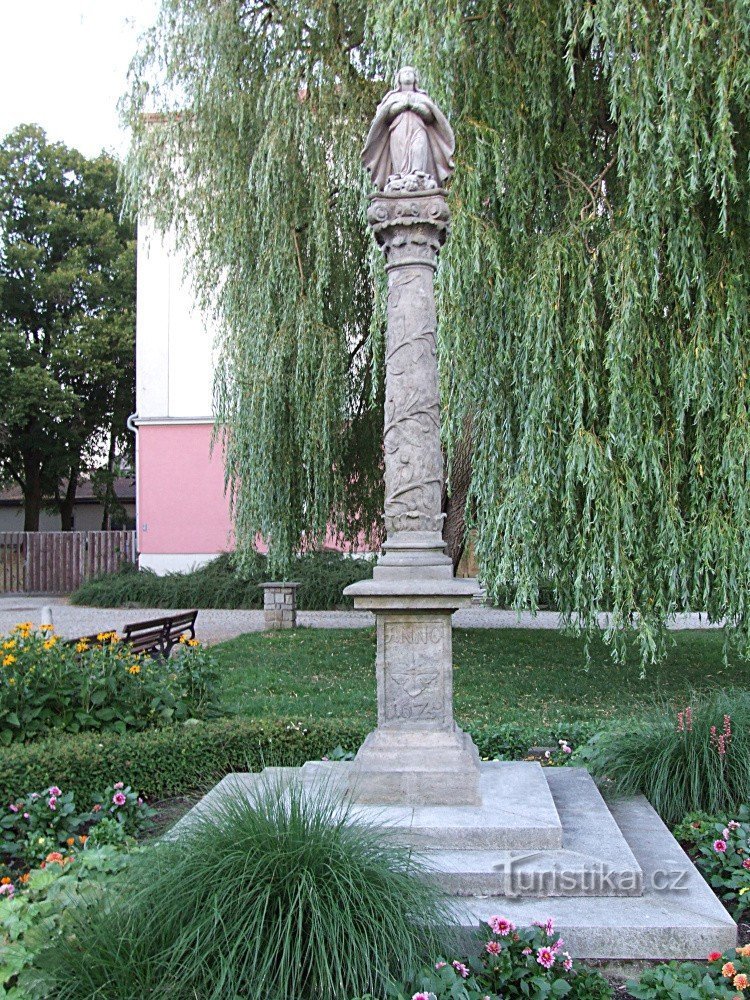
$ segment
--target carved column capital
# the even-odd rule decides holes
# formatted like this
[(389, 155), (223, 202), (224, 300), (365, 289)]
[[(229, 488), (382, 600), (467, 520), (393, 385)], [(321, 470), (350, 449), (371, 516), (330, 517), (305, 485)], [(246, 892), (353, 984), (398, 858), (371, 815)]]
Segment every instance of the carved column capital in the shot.
[(367, 217), (377, 242), (386, 256), (386, 270), (402, 266), (423, 264), (435, 269), (439, 250), (445, 241), (449, 232), (450, 214), (444, 190), (434, 189), (426, 191), (382, 193), (372, 195)]

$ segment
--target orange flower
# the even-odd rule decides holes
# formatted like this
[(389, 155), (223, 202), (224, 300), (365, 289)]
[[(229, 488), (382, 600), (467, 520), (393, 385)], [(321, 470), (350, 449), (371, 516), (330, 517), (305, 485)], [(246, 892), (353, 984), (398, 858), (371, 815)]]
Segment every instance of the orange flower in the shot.
[(23, 883), (21, 884), (26, 884), (29, 880), (30, 876), (30, 872), (25, 873), (19, 877), (19, 882)]
[(750, 957), (750, 944), (746, 944), (746, 945), (736, 948), (736, 953), (743, 957)]
[(732, 962), (728, 962), (723, 965), (721, 972), (725, 978), (731, 978), (735, 976), (737, 971)]
[(11, 883), (11, 878), (7, 876), (6, 876), (0, 879), (0, 885), (7, 885)]
[(75, 838), (73, 837), (69, 837), (66, 841), (67, 846), (72, 847), (75, 843)]
[(734, 977), (733, 984), (736, 989), (741, 990), (745, 990), (750, 983), (750, 980), (746, 974), (740, 973)]
[(88, 839), (88, 835), (80, 835), (79, 837), (79, 841), (81, 845), (85, 845)]
[(54, 863), (62, 865), (64, 862), (63, 855), (59, 852), (52, 852), (46, 857), (45, 862), (48, 863)]

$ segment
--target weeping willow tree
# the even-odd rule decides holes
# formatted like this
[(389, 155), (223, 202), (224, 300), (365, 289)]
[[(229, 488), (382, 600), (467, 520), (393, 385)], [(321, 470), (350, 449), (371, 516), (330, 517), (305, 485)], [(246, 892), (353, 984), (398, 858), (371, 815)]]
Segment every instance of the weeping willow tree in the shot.
[(535, 605), (539, 586), (551, 580), (562, 610), (593, 626), (598, 608), (612, 609), (612, 635), (635, 621), (644, 658), (658, 654), (662, 626), (677, 610), (694, 609), (728, 621), (750, 652), (750, 410), (748, 311), (750, 287), (750, 0), (462, 0), (164, 0), (159, 19), (134, 62), (125, 113), (134, 135), (127, 175), (131, 203), (176, 232), (189, 257), (196, 289), (218, 314), (223, 337), (216, 395), (239, 543), (249, 548), (260, 531), (281, 565), (305, 541), (321, 539), (330, 523), (350, 534), (373, 522), (381, 503), (382, 272), (365, 225), (366, 184), (358, 154), (375, 106), (399, 64), (411, 63), (451, 119), (458, 139), (452, 196), (453, 232), (441, 259), (438, 288), (446, 454), (468, 456), (467, 520), (474, 527), (482, 577), (491, 593), (512, 586), (518, 606)]

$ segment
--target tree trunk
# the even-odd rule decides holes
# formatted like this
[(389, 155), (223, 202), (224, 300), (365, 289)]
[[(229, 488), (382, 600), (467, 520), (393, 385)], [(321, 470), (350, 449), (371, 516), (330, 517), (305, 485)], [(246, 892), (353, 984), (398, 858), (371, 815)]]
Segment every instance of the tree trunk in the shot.
[(444, 485), (442, 508), (446, 515), (443, 530), (443, 538), (446, 543), (447, 553), (452, 558), (454, 574), (456, 572), (464, 551), (466, 542), (465, 509), (471, 480), (472, 468), (471, 462), (473, 445), (471, 421), (468, 417), (464, 423), (464, 432), (454, 452), (450, 480), (450, 494)]
[(23, 487), (24, 509), (24, 531), (35, 532), (39, 530), (39, 524), (42, 505), (42, 477), (41, 460), (35, 451), (24, 455), (24, 483)]
[(61, 498), (58, 505), (61, 521), (61, 531), (72, 531), (74, 527), (74, 509), (76, 497), (79, 474), (79, 469), (77, 465), (71, 468), (67, 486), (65, 496)]
[(115, 461), (115, 448), (116, 442), (114, 428), (111, 426), (107, 464), (107, 470), (108, 474), (105, 486), (105, 491), (103, 503), (102, 530), (110, 530), (111, 526), (111, 518), (114, 495), (114, 481), (113, 477)]

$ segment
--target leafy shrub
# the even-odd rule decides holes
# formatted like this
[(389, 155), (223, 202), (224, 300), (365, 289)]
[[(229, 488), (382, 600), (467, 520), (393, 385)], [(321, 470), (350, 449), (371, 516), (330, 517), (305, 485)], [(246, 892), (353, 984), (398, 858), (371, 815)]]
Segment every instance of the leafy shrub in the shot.
[(300, 766), (308, 760), (319, 759), (337, 744), (356, 751), (367, 733), (366, 727), (325, 720), (309, 726), (287, 721), (280, 722), (237, 718), (194, 722), (117, 735), (84, 733), (11, 746), (0, 755), (0, 802), (12, 802), (22, 789), (48, 787), (54, 783), (73, 792), (79, 801), (91, 801), (94, 795), (109, 784), (113, 773), (152, 801), (209, 787), (229, 772), (259, 770), (270, 764)]
[[(236, 718), (193, 722), (120, 735), (111, 733), (94, 734), (86, 733), (43, 740), (27, 745), (14, 744), (0, 755), (0, 801), (12, 801), (22, 789), (58, 784), (86, 800), (107, 784), (114, 773), (152, 800), (208, 788), (232, 771), (257, 771), (268, 765), (298, 766), (329, 755), (339, 746), (344, 754), (357, 751), (370, 728), (365, 724), (323, 719), (305, 726), (295, 721)], [(523, 756), (531, 745), (555, 744), (557, 733), (507, 724), (495, 727), (469, 728), (482, 756), (489, 759), (499, 756), (514, 760)], [(593, 732), (593, 725), (579, 724), (558, 732), (574, 741)]]
[(750, 692), (726, 690), (713, 692), (696, 701), (694, 705), (678, 712), (659, 709), (649, 714), (637, 725), (629, 722), (627, 729), (613, 728), (596, 735), (577, 755), (594, 774), (613, 779), (622, 794), (643, 793), (668, 824), (674, 824), (686, 814), (698, 810), (715, 814), (736, 811), (742, 803), (750, 801)]
[(23, 623), (9, 636), (0, 639), (0, 743), (4, 745), (39, 737), (53, 730), (76, 732), (87, 730), (123, 732), (200, 716), (211, 711), (215, 696), (216, 667), (213, 654), (199, 645), (184, 644), (184, 654), (167, 661), (133, 653), (129, 646), (118, 641), (115, 632), (100, 634), (102, 642), (92, 645), (83, 640), (74, 645), (58, 640), (50, 626), (42, 626), (36, 631), (30, 623)]
[(702, 811), (690, 813), (673, 828), (672, 832), (674, 837), (680, 844), (689, 849), (704, 840), (720, 820), (716, 817)]
[(91, 906), (95, 912), (100, 904), (103, 884), (114, 879), (128, 863), (128, 856), (110, 846), (94, 850), (86, 850), (72, 859), (53, 859), (31, 872), (18, 887), (5, 893), (0, 900), (0, 996), (20, 1000), (46, 1000), (50, 996), (48, 983), (35, 963), (38, 955), (49, 943), (66, 930), (68, 917), (77, 910)]
[[(732, 816), (696, 820), (688, 827), (695, 833), (694, 846), (690, 853), (701, 873), (736, 920), (741, 919), (750, 908), (750, 808), (744, 805)], [(687, 824), (683, 823), (675, 830), (679, 834)]]
[[(67, 853), (82, 848), (88, 839), (95, 843), (121, 843), (144, 832), (149, 827), (154, 811), (148, 807), (143, 798), (122, 782), (117, 782), (108, 786), (103, 793), (95, 795), (89, 808), (81, 811), (76, 803), (74, 791), (69, 790), (64, 792), (55, 784), (42, 791), (28, 793), (13, 800), (0, 814), (0, 852), (6, 864), (14, 868), (32, 865), (42, 860), (51, 852), (61, 849)], [(107, 834), (100, 833), (97, 828), (106, 822), (110, 829)]]
[(52, 993), (59, 1000), (139, 998), (147, 996), (210, 1000), (228, 997), (252, 997), (261, 1000), (335, 1000), (352, 995), (356, 983), (380, 995), (396, 969), (413, 967), (442, 944), (438, 928), (448, 917), (435, 887), (423, 878), (408, 849), (386, 839), (378, 828), (351, 822), (348, 806), (327, 793), (313, 798), (297, 786), (263, 785), (249, 802), (242, 795), (224, 799), (215, 813), (186, 831), (179, 841), (157, 844), (140, 854), (125, 870), (97, 913), (86, 910), (40, 961), (54, 985)]
[(708, 957), (708, 965), (691, 962), (679, 963), (673, 962), (646, 969), (637, 981), (628, 982), (627, 989), (638, 1000), (673, 1000), (678, 997), (682, 1000), (734, 1000), (737, 996), (742, 997), (750, 984), (750, 946), (746, 945), (728, 953), (712, 952)]
[(605, 1000), (613, 996), (611, 987), (600, 974), (574, 961), (563, 949), (564, 942), (554, 934), (551, 919), (544, 925), (518, 930), (510, 920), (496, 916), (481, 928), (481, 950), (478, 957), (449, 961), (442, 959), (421, 971), (413, 980), (389, 993), (396, 1000), (482, 1000), (490, 994), (511, 1000), (526, 998), (566, 997), (570, 1000)]
[[(224, 554), (203, 567), (184, 573), (170, 573), (160, 576), (149, 570), (139, 570), (130, 564), (117, 573), (103, 576), (86, 583), (69, 598), (74, 604), (104, 607), (119, 607), (260, 609), (263, 605), (263, 594), (259, 585), (269, 580), (265, 557), (257, 552), (251, 563), (241, 570), (236, 567), (232, 555)], [(370, 560), (351, 558), (337, 552), (324, 551), (301, 555), (289, 572), (289, 579), (301, 582), (297, 594), (297, 606), (303, 610), (321, 610), (352, 607), (352, 600), (343, 596), (343, 589), (351, 583), (371, 577), (374, 563)]]

